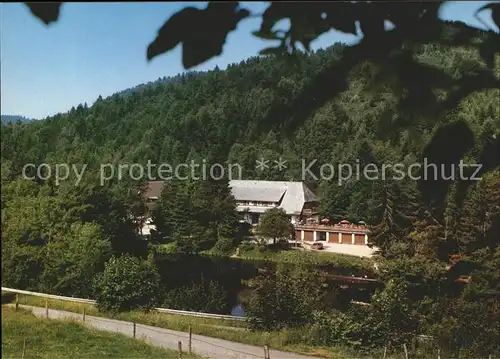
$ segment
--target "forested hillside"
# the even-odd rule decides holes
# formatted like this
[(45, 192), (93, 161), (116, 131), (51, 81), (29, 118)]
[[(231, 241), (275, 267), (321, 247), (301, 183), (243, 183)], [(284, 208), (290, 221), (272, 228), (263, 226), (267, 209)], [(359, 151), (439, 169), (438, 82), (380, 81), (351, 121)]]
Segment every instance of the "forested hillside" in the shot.
[[(397, 332), (396, 345), (407, 341), (406, 333), (432, 333), (454, 350), (466, 349), (465, 355), (489, 355), (498, 341), (500, 278), (497, 272), (500, 258), (500, 179), (497, 158), (485, 157), (485, 149), (497, 146), (500, 133), (500, 89), (492, 89), (472, 93), (442, 117), (435, 117), (399, 100), (404, 93), (419, 91), (423, 82), (432, 80), (407, 71), (413, 82), (406, 88), (397, 88), (397, 78), (406, 72), (396, 67), (383, 85), (374, 86), (373, 79), (380, 75), (377, 68), (366, 61), (350, 74), (348, 89), (300, 121), (291, 121), (291, 114), (308, 113), (308, 109), (297, 107), (295, 100), (321, 70), (342, 58), (343, 45), (338, 44), (310, 55), (300, 55), (297, 62), (279, 61), (271, 57), (255, 57), (221, 70), (182, 75), (171, 81), (167, 79), (105, 99), (99, 98), (92, 107), (78, 105), (69, 112), (27, 124), (1, 124), (2, 188), (2, 261), (2, 270), (9, 273), (10, 285), (65, 293), (79, 285), (84, 295), (91, 293), (90, 276), (103, 270), (103, 263), (113, 253), (130, 252), (129, 243), (136, 243), (133, 230), (138, 226), (128, 214), (144, 211), (136, 191), (138, 181), (110, 181), (102, 188), (97, 177), (100, 164), (175, 164), (192, 161), (239, 163), (244, 169), (243, 179), (302, 180), (302, 164), (317, 160), (311, 170), (319, 178), (305, 177), (306, 181), (321, 199), (321, 214), (331, 217), (366, 221), (373, 229), (372, 241), (382, 249), (382, 278), (389, 287), (378, 298), (376, 315), (366, 314), (366, 328), (347, 328), (334, 339), (320, 339), (319, 344), (345, 343), (358, 338), (357, 345), (384, 345), (384, 339), (374, 339), (372, 331), (382, 331), (387, 339)], [(338, 172), (330, 178), (320, 178), (320, 164), (403, 164), (422, 163), (424, 158), (446, 168), (445, 177), (460, 171), (450, 166), (460, 162), (483, 164), (482, 180), (415, 180), (406, 176), (402, 179), (389, 178), (349, 180), (339, 184)], [(467, 48), (450, 48), (428, 45), (415, 49), (414, 55), (423, 65), (442, 69), (454, 79), (479, 74), (487, 67), (479, 53)], [(83, 182), (73, 187), (74, 175), (58, 187), (52, 182), (19, 180), (22, 167), (28, 163), (88, 165)], [(287, 161), (286, 169), (257, 170), (255, 161), (263, 158), (272, 162), (281, 158)], [(457, 272), (446, 272), (451, 256), (459, 254), (462, 265)], [(48, 250), (63, 251), (67, 256), (48, 256)], [(446, 99), (447, 94), (435, 87), (434, 95)], [(495, 71), (500, 77), (500, 60), (496, 56)], [(55, 273), (55, 268), (71, 269), (63, 273)], [(422, 108), (427, 103), (422, 91)], [(398, 318), (397, 309), (407, 314)], [(358, 313), (352, 323), (362, 320)], [(481, 339), (470, 334), (482, 332)], [(483, 37), (478, 29), (477, 41)]]
[[(165, 163), (174, 164), (191, 160), (226, 161), (243, 165), (245, 178), (301, 180), (303, 161), (308, 164), (317, 159), (312, 169), (318, 175), (320, 164), (357, 163), (405, 163), (421, 162), (424, 148), (439, 127), (463, 121), (471, 127), (476, 139), (471, 155), (480, 154), (482, 147), (498, 129), (498, 89), (473, 94), (443, 118), (427, 118), (401, 109), (390, 83), (374, 92), (370, 80), (377, 70), (366, 63), (351, 76), (349, 89), (314, 113), (302, 123), (289, 124), (287, 117), (296, 97), (315, 75), (331, 62), (338, 61), (343, 51), (340, 44), (310, 56), (301, 56), (299, 64), (279, 62), (271, 58), (253, 58), (231, 66), (227, 70), (178, 76), (170, 81), (164, 79), (135, 91), (127, 91), (130, 96), (115, 95), (105, 100), (100, 99), (90, 108), (80, 105), (65, 114), (60, 114), (40, 122), (19, 126), (2, 126), (2, 161), (11, 161), (17, 173), (25, 163), (86, 163), (91, 168), (103, 163)], [(309, 185), (322, 197), (325, 214), (345, 216), (375, 224), (379, 218), (377, 211), (383, 196), (378, 195), (373, 181), (356, 181), (338, 187), (337, 177), (323, 181), (306, 176)], [(481, 71), (484, 66), (478, 53), (464, 49), (450, 51), (426, 45), (416, 55), (422, 63), (441, 68), (454, 77)], [(280, 171), (272, 169), (260, 172), (255, 169), (255, 161), (261, 157), (272, 161), (282, 157), (287, 161), (287, 169)], [(450, 145), (461, 151), (454, 139), (447, 137), (443, 143), (425, 156), (438, 161), (450, 160), (437, 153)], [(416, 85), (425, 79), (415, 78)]]
[(23, 116), (15, 115), (1, 115), (1, 123), (4, 124), (14, 123), (21, 122), (28, 122), (32, 121), (32, 120)]

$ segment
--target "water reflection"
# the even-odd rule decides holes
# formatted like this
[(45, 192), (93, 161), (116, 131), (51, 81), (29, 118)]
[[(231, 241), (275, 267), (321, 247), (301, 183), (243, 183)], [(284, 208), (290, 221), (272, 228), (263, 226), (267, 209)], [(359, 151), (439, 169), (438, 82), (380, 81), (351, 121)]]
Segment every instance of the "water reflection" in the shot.
[(231, 315), (241, 317), (245, 317), (245, 313), (243, 308), (241, 304), (237, 304), (239, 305), (234, 306), (231, 312)]

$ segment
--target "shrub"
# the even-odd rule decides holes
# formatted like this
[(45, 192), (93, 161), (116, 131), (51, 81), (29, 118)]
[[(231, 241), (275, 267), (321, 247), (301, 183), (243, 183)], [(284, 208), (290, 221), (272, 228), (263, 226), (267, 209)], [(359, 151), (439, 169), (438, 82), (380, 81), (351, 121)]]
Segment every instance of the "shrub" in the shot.
[(408, 285), (403, 281), (390, 280), (383, 290), (373, 295), (371, 306), (362, 310), (355, 312), (351, 310), (351, 316), (354, 322), (358, 322), (361, 325), (358, 330), (358, 333), (354, 336), (362, 340), (361, 346), (382, 347), (386, 346), (389, 348), (401, 347), (401, 345), (410, 343), (412, 338), (417, 334), (418, 326), (418, 321), (410, 302), (408, 298)]
[(159, 275), (156, 267), (152, 262), (127, 255), (123, 255), (119, 257), (112, 257), (105, 265), (104, 272), (97, 277), (94, 283), (95, 296), (99, 310), (110, 311), (126, 311), (138, 308), (147, 309), (154, 307), (156, 300), (159, 287)]
[(339, 344), (343, 338), (344, 329), (349, 320), (346, 314), (337, 311), (333, 313), (322, 311), (314, 311), (312, 314), (312, 324), (307, 327), (309, 333), (308, 337), (311, 345), (332, 346)]
[(235, 249), (234, 242), (232, 239), (228, 238), (220, 238), (216, 243), (212, 249), (213, 254), (226, 255), (231, 254), (234, 250)]
[(240, 249), (240, 252), (246, 252), (253, 251), (255, 248), (255, 244), (251, 243), (250, 243), (247, 241), (245, 241), (240, 244), (238, 248)]
[(150, 245), (150, 251), (151, 251), (158, 255), (165, 254), (175, 253), (179, 252), (177, 245), (175, 242), (171, 242), (173, 243), (160, 244), (156, 244)]
[(168, 308), (182, 310), (196, 311), (210, 313), (228, 313), (231, 308), (230, 299), (227, 291), (216, 281), (209, 281), (207, 282), (195, 283), (168, 291), (164, 296), (162, 306)]
[(286, 250), (290, 249), (290, 245), (288, 240), (284, 239), (281, 239), (276, 242), (278, 243), (274, 243), (267, 245), (267, 248), (271, 250)]
[(257, 281), (257, 287), (252, 294), (249, 302), (245, 309), (249, 319), (250, 327), (254, 329), (268, 329), (268, 330), (299, 326), (310, 322), (312, 311), (317, 308), (321, 307), (321, 285), (319, 277), (314, 272), (310, 272), (303, 267), (299, 266), (293, 269), (280, 265), (276, 273), (276, 278), (266, 277)]

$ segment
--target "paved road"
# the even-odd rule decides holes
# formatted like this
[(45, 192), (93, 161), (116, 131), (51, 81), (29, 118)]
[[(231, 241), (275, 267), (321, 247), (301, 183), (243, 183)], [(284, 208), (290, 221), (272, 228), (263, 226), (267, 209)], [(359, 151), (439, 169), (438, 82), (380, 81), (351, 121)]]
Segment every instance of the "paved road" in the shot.
[[(219, 359), (249, 359), (264, 358), (264, 348), (200, 335), (192, 334), (192, 352), (204, 357)], [(144, 339), (149, 343), (153, 345), (169, 349), (177, 350), (178, 346), (178, 341), (181, 341), (183, 350), (187, 351), (188, 347), (188, 333), (139, 324), (136, 324), (136, 337)], [(100, 330), (123, 333), (128, 336), (133, 336), (133, 323), (122, 321), (91, 316), (86, 315), (85, 324)], [(306, 356), (282, 351), (270, 350), (270, 359), (319, 359), (316, 357)], [(73, 318), (82, 322), (82, 314), (58, 310), (49, 309), (49, 318), (58, 319), (62, 319)], [(20, 307), (30, 310), (37, 316), (45, 317), (46, 313), (45, 308), (24, 305), (20, 305)]]

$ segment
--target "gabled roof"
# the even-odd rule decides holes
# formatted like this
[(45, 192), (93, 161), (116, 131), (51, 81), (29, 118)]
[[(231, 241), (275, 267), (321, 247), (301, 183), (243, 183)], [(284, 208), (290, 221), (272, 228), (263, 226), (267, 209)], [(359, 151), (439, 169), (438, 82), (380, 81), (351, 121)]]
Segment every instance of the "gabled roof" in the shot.
[(318, 201), (318, 199), (314, 193), (302, 182), (301, 181), (302, 186), (302, 190), (304, 195), (304, 201), (307, 202), (314, 202)]
[(310, 189), (302, 182), (268, 181), (236, 180), (231, 180), (229, 184), (232, 189), (232, 193), (237, 201), (260, 201), (279, 202), (279, 208), (284, 209), (287, 214), (300, 214), (305, 203), (310, 202), (316, 202), (318, 199)]
[[(287, 214), (300, 214), (305, 203), (318, 201), (318, 199), (310, 189), (302, 182), (269, 181), (247, 180), (231, 180), (229, 183), (233, 195), (237, 201), (242, 201), (249, 202), (253, 201), (258, 202), (274, 202), (279, 203), (279, 208), (284, 209)], [(149, 181), (146, 193), (146, 198), (160, 197), (163, 187), (164, 181)]]
[(274, 186), (267, 183), (269, 181), (254, 181), (232, 180), (230, 184), (233, 196), (239, 201), (257, 201), (280, 202), (287, 189), (282, 186)]

